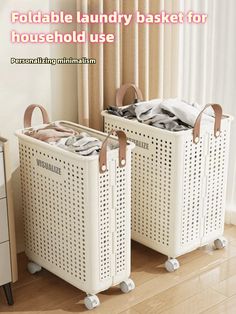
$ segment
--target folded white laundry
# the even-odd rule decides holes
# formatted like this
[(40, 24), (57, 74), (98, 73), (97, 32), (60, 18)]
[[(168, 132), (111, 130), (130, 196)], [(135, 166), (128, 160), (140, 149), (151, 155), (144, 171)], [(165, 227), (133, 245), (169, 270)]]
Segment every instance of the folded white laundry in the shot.
[[(215, 115), (214, 111), (212, 107), (209, 107), (205, 109), (204, 112), (206, 114), (210, 116), (214, 117)], [(199, 110), (199, 112), (203, 110), (205, 106), (204, 104), (203, 106), (195, 102), (196, 103), (194, 103), (191, 105)]]
[[(169, 112), (175, 115), (179, 119), (183, 122), (193, 127), (198, 116), (201, 110), (195, 106), (191, 106), (188, 102), (182, 101), (178, 99), (166, 99), (160, 104), (160, 108)], [(214, 121), (213, 117), (208, 115), (204, 113), (202, 116), (202, 123), (213, 123)]]
[(160, 107), (162, 100), (160, 99), (152, 99), (154, 100), (146, 101), (135, 104), (135, 113), (138, 120), (143, 122), (153, 118), (157, 115), (162, 113), (161, 111), (161, 107)]
[(101, 142), (97, 139), (92, 137), (84, 137), (76, 141), (73, 145), (75, 147), (82, 147), (86, 146), (90, 143), (97, 143)]
[(85, 150), (79, 150), (81, 151), (76, 150), (76, 153), (78, 153), (83, 156), (86, 156), (98, 154), (99, 150), (100, 150), (101, 146), (95, 146), (88, 148)]

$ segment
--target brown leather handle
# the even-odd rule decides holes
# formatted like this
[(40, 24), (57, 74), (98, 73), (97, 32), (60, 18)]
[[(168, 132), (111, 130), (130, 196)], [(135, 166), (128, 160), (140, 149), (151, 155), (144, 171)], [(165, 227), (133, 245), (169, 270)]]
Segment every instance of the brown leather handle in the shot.
[(43, 120), (43, 124), (47, 124), (49, 123), (49, 119), (48, 114), (46, 110), (42, 105), (37, 105), (33, 104), (29, 106), (28, 106), (25, 112), (24, 117), (24, 128), (28, 128), (32, 126), (32, 116), (35, 109), (38, 108), (40, 109), (42, 114)]
[(126, 135), (123, 131), (111, 130), (108, 134), (102, 145), (99, 156), (99, 167), (100, 173), (102, 173), (106, 172), (107, 168), (107, 149), (108, 139), (109, 139), (111, 135), (117, 135), (119, 140), (119, 167), (125, 167), (126, 165), (126, 153), (127, 139)]
[(116, 106), (120, 107), (123, 106), (123, 101), (126, 93), (129, 88), (133, 88), (135, 92), (135, 101), (138, 102), (143, 100), (143, 96), (141, 90), (135, 85), (131, 83), (130, 83), (122, 85), (117, 91), (116, 96)]
[(213, 108), (215, 115), (214, 134), (215, 137), (217, 137), (220, 135), (221, 127), (222, 111), (222, 107), (218, 104), (207, 104), (199, 114), (195, 122), (193, 130), (193, 141), (196, 145), (199, 141), (200, 137), (200, 127), (201, 119), (202, 115), (206, 108), (211, 107)]

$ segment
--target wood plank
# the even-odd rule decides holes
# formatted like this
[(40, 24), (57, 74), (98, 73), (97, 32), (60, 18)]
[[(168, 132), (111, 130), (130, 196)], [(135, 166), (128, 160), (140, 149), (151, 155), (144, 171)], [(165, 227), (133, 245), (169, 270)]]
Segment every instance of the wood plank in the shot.
[(174, 306), (201, 292), (202, 286), (200, 278), (195, 277), (178, 285), (177, 285), (162, 292), (158, 294), (153, 297), (148, 299), (141, 303), (140, 303), (134, 307), (135, 310), (143, 314), (156, 314), (161, 313), (166, 310)]
[[(214, 290), (228, 297), (230, 297), (236, 295), (236, 275), (233, 276), (228, 278), (213, 286), (212, 287)], [(236, 308), (235, 311), (236, 313)]]
[(236, 296), (232, 296), (234, 297), (229, 298), (222, 302), (210, 308), (206, 311), (205, 311), (200, 314), (235, 314), (236, 312)]
[(123, 312), (120, 312), (120, 314), (140, 314), (140, 313), (136, 311), (132, 308), (130, 309), (129, 309)]
[[(43, 277), (41, 280), (37, 280), (26, 285), (15, 288), (14, 286), (13, 292), (15, 304), (13, 307), (9, 308), (6, 304), (3, 306), (3, 310), (7, 311), (8, 310), (14, 309), (14, 312), (26, 312), (30, 310), (33, 312), (38, 311), (49, 311), (55, 309), (59, 309), (63, 303), (75, 304), (75, 302), (78, 302), (80, 298), (82, 299), (83, 292), (82, 292), (59, 278), (43, 270), (39, 275)], [(74, 303), (73, 302), (73, 297), (74, 299)], [(2, 310), (1, 305), (0, 308)]]
[(229, 243), (231, 243), (231, 245), (236, 246), (236, 240), (233, 240)]
[(233, 257), (228, 260), (209, 270), (200, 274), (200, 278), (203, 286), (205, 287), (208, 286), (212, 286), (235, 275), (236, 275), (236, 257)]
[(230, 225), (226, 227), (225, 230), (224, 234), (228, 241), (230, 242), (234, 240), (236, 240), (236, 230), (235, 226)]
[[(165, 256), (140, 244), (133, 242), (132, 249), (132, 262), (133, 260), (132, 269), (132, 277), (135, 281), (136, 285), (137, 286), (151, 279), (157, 275), (165, 274), (166, 276), (166, 271), (164, 267), (164, 263), (166, 259)], [(230, 245), (225, 250), (221, 250), (215, 251), (212, 245), (208, 245), (186, 254), (178, 258), (181, 266), (179, 270), (174, 274), (178, 274), (184, 271), (185, 273), (185, 267), (183, 270), (182, 266), (195, 261), (198, 265), (203, 271), (207, 268), (216, 266), (231, 257), (236, 256), (235, 246)]]
[(186, 299), (198, 293), (202, 290), (212, 285), (223, 281), (231, 276), (236, 275), (236, 257), (228, 260), (216, 267), (210, 270), (200, 274), (199, 276), (195, 276), (191, 279), (177, 285), (161, 293), (157, 294), (153, 297), (147, 299), (143, 302), (134, 307), (135, 310), (145, 314), (146, 313), (157, 313), (157, 314), (171, 307), (176, 305)]
[(206, 310), (214, 305), (219, 303), (225, 299), (227, 298), (220, 294), (209, 288), (205, 290), (198, 294), (191, 297), (177, 305), (167, 310), (162, 312), (162, 314), (189, 314), (189, 313), (193, 314), (197, 314), (205, 310)]

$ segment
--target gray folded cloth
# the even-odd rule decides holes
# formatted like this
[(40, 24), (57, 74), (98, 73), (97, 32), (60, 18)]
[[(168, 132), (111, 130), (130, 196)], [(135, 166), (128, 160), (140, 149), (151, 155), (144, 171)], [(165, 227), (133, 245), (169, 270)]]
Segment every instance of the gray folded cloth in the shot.
[(170, 131), (171, 131), (175, 132), (189, 129), (190, 128), (186, 126), (181, 124), (176, 120), (172, 120), (172, 122), (170, 119), (170, 121), (163, 123), (158, 123), (150, 124), (155, 127), (156, 127)]
[(102, 145), (102, 142), (96, 138), (92, 137), (91, 137), (86, 133), (80, 133), (80, 134), (76, 136), (72, 136), (65, 138), (59, 140), (59, 141), (51, 143), (51, 144), (61, 148), (78, 154), (84, 156), (88, 156), (98, 154)]
[(118, 116), (128, 118), (126, 119), (131, 119), (136, 118), (135, 105), (136, 104), (133, 104), (126, 107), (120, 108), (115, 106), (111, 106), (107, 108), (108, 113)]
[(171, 131), (180, 131), (189, 129), (189, 127), (188, 125), (184, 125), (176, 116), (171, 116), (171, 114), (165, 113), (161, 114), (157, 114), (155, 117), (144, 122), (142, 123), (146, 124), (163, 129), (165, 129)]

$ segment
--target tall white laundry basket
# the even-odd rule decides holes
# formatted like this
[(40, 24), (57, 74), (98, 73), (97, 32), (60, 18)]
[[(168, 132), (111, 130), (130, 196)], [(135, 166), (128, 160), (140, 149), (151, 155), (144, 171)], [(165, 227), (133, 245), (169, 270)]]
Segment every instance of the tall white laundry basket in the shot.
[[(216, 248), (225, 247), (226, 241), (223, 237), (228, 160), (231, 117), (223, 115), (220, 105), (213, 105), (216, 116), (214, 131), (202, 126), (200, 131), (201, 113), (196, 121), (194, 129), (176, 132), (168, 131), (144, 124), (134, 120), (130, 120), (110, 114), (106, 110), (102, 114), (104, 118), (104, 127), (106, 132), (114, 128), (125, 132), (129, 140), (134, 142), (136, 146), (132, 154), (132, 238), (141, 243), (168, 256), (165, 266), (168, 271), (173, 271), (179, 267), (177, 257), (214, 240)], [(129, 87), (135, 88), (137, 99), (142, 97), (140, 91), (132, 83), (119, 89), (117, 96), (117, 102), (120, 106), (126, 91)]]
[[(117, 130), (119, 141), (114, 137), (70, 122), (59, 121), (65, 126), (80, 132), (86, 132), (90, 135), (104, 141), (99, 156), (90, 156), (84, 157), (48, 144), (26, 135), (25, 131), (32, 128), (20, 130), (16, 132), (19, 142), (21, 179), (24, 217), (26, 255), (32, 261), (28, 266), (29, 272), (34, 273), (43, 267), (78, 288), (86, 292), (85, 304), (87, 308), (91, 309), (99, 305), (99, 300), (96, 294), (113, 286), (119, 284), (123, 292), (128, 292), (134, 289), (134, 284), (130, 277), (130, 243), (131, 239), (130, 228), (130, 214), (131, 200), (130, 196), (131, 174), (131, 151), (134, 147), (133, 143), (127, 143), (125, 134)], [(48, 123), (47, 112), (40, 106), (29, 106), (26, 120), (31, 121), (31, 116), (35, 107), (39, 107), (43, 111), (44, 123), (41, 127)], [(114, 149), (107, 150), (108, 137)]]

